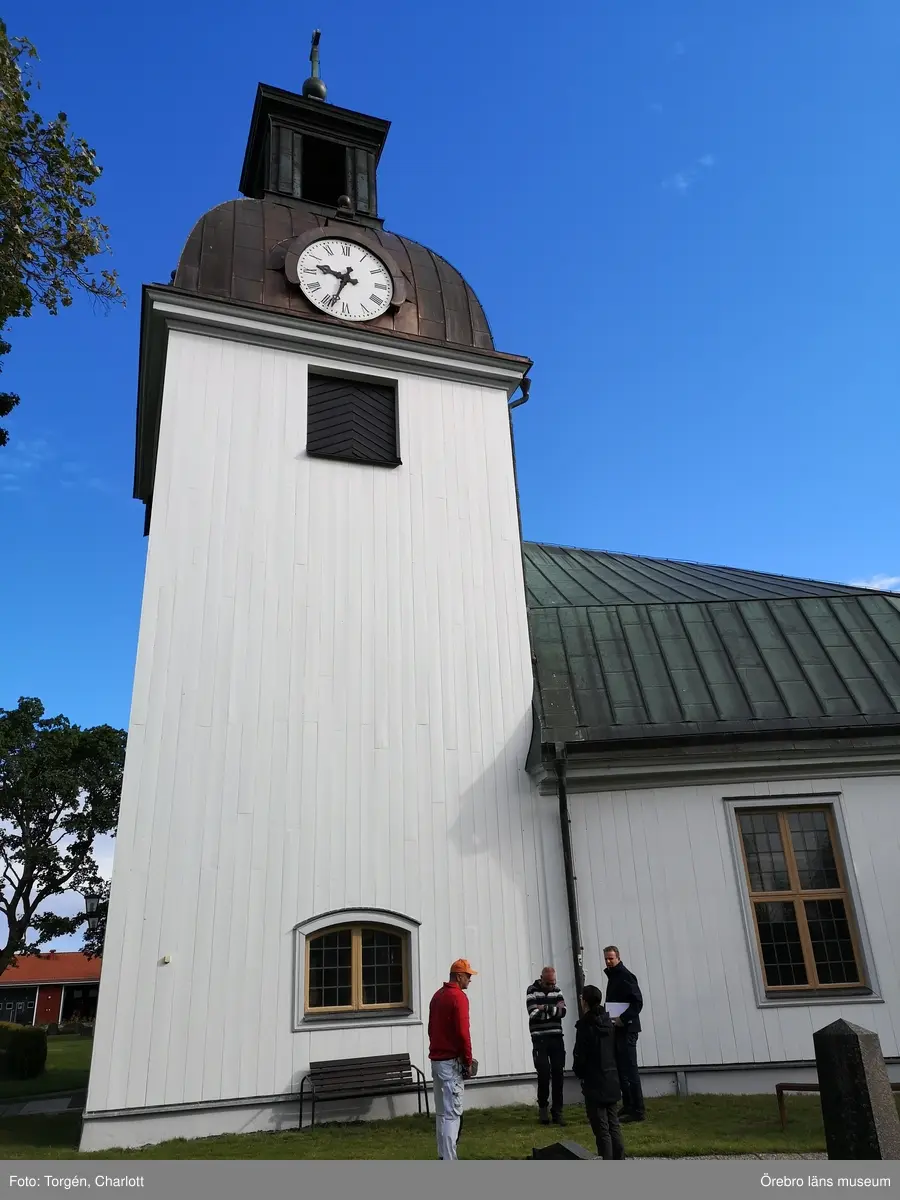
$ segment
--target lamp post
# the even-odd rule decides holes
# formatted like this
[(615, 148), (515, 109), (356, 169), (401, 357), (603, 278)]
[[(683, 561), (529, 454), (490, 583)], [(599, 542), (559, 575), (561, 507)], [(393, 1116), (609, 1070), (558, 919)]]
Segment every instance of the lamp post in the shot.
[(91, 932), (96, 931), (100, 923), (102, 898), (100, 894), (96, 893), (88, 893), (84, 895), (88, 927)]

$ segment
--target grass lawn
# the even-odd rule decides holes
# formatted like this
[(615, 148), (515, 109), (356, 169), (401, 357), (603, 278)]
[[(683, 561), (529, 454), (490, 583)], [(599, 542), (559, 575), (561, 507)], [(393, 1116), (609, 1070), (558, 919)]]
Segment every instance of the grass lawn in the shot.
[[(710, 1154), (793, 1153), (825, 1151), (818, 1097), (788, 1096), (788, 1130), (781, 1132), (774, 1095), (757, 1096), (699, 1096), (683, 1099), (668, 1097), (648, 1100), (648, 1121), (623, 1129), (628, 1155), (676, 1157)], [(87, 1156), (108, 1159), (365, 1159), (435, 1159), (434, 1124), (424, 1117), (412, 1116), (387, 1121), (324, 1125), (309, 1130), (222, 1136), (191, 1141), (175, 1140), (141, 1150), (105, 1152)], [(534, 1108), (520, 1106), (470, 1111), (466, 1116), (460, 1151), (461, 1159), (525, 1159), (533, 1148), (560, 1139), (573, 1140), (593, 1150), (594, 1143), (581, 1107), (568, 1107), (565, 1130), (540, 1128)], [(80, 1115), (63, 1114), (58, 1116), (9, 1118), (0, 1122), (0, 1158), (74, 1158), (80, 1132)]]
[(48, 1037), (48, 1052), (45, 1073), (34, 1079), (23, 1080), (0, 1078), (0, 1104), (4, 1099), (43, 1095), (50, 1093), (81, 1090), (87, 1087), (93, 1043), (92, 1038), (69, 1035)]

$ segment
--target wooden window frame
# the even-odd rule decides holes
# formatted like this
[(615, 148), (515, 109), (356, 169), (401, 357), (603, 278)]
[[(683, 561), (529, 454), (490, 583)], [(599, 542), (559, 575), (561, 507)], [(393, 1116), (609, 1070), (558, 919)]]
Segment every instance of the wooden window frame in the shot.
[[(355, 1016), (373, 1013), (392, 1012), (409, 1012), (411, 1008), (410, 999), (411, 984), (410, 975), (410, 934), (406, 930), (374, 922), (352, 923), (343, 923), (315, 930), (305, 936), (304, 1014), (308, 1016)], [(353, 1002), (350, 1006), (328, 1007), (310, 1007), (310, 945), (319, 938), (343, 932), (351, 931), (351, 989)], [(382, 932), (400, 938), (402, 950), (403, 1001), (384, 1004), (364, 1004), (362, 998), (362, 932)]]
[[(734, 817), (757, 954), (766, 997), (814, 996), (855, 993), (871, 990), (843, 854), (833, 807), (830, 803), (794, 803), (783, 805), (735, 805)], [(841, 900), (844, 906), (858, 977), (858, 981), (824, 984), (819, 981), (804, 902), (809, 900)], [(769, 985), (766, 975), (766, 968), (757, 917), (757, 903), (792, 903), (796, 919), (807, 977), (807, 984)], [(825, 816), (838, 878), (839, 887), (828, 889), (802, 889), (787, 817), (791, 812), (822, 812)], [(791, 887), (787, 890), (756, 892), (752, 889), (747, 850), (740, 817), (776, 813), (785, 862)]]

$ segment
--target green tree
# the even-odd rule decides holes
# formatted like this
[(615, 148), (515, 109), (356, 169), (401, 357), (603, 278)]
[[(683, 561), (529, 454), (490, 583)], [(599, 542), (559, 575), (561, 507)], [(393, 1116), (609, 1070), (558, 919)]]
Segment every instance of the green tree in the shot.
[[(0, 952), (0, 973), (7, 967), (16, 953), (32, 953), (52, 939), (75, 932), (87, 919), (83, 912), (70, 918), (36, 910), (48, 901), (67, 892), (107, 894), (92, 850), (97, 835), (114, 833), (117, 822), (126, 742), (126, 732), (106, 725), (83, 729), (61, 716), (44, 718), (44, 705), (37, 698), (20, 698), (17, 709), (0, 711), (0, 913), (6, 916), (8, 931), (6, 945)], [(95, 953), (102, 947), (102, 928), (85, 938), (86, 949)], [(37, 936), (27, 944), (29, 930)]]
[[(26, 38), (9, 38), (5, 23), (0, 19), (0, 360), (12, 348), (2, 333), (12, 318), (31, 315), (35, 302), (54, 314), (73, 303), (73, 291), (82, 291), (106, 303), (124, 301), (115, 271), (93, 271), (88, 263), (107, 250), (108, 228), (89, 212), (96, 202), (92, 187), (102, 172), (88, 143), (72, 134), (65, 112), (46, 123), (31, 107), (31, 89), (36, 86), (31, 67), (38, 54)], [(17, 394), (0, 392), (0, 418), (6, 417), (19, 402)], [(0, 447), (8, 441), (8, 431), (0, 426)]]

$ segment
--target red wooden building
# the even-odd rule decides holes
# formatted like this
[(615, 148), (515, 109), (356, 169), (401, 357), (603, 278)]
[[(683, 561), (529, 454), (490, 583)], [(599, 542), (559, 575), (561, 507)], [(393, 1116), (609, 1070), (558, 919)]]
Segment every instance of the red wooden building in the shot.
[(0, 1020), (26, 1024), (49, 1024), (78, 1019), (89, 1022), (95, 1019), (101, 964), (99, 957), (91, 959), (80, 952), (60, 952), (49, 949), (38, 956), (18, 956), (0, 976)]

